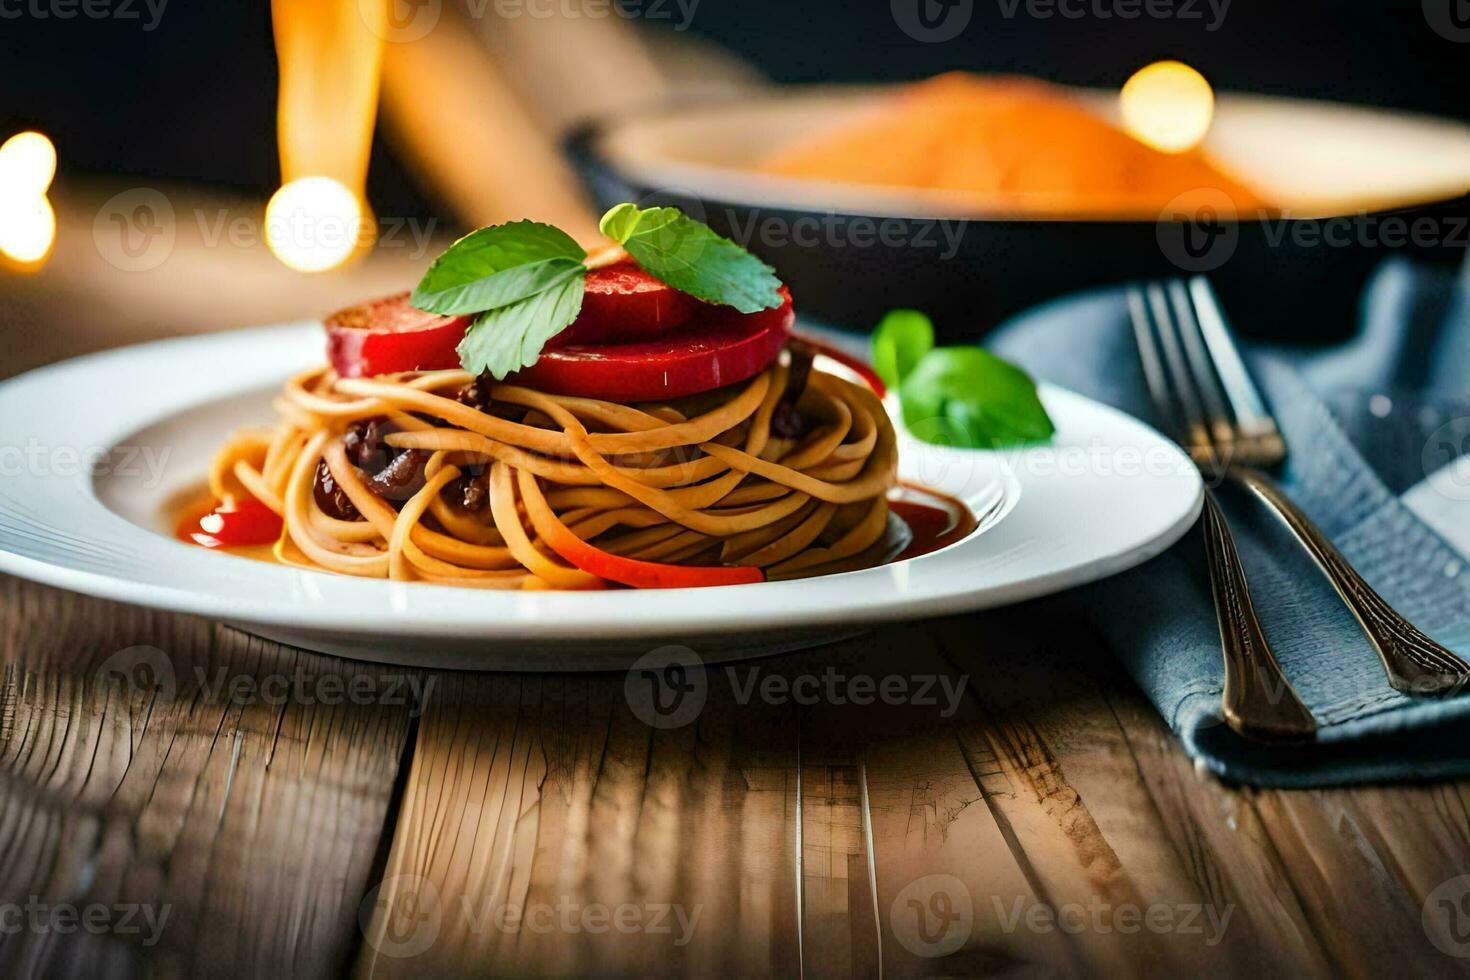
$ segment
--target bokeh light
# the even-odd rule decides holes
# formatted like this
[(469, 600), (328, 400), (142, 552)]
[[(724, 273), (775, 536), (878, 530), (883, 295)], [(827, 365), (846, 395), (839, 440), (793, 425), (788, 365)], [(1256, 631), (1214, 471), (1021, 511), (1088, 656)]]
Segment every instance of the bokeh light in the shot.
[(39, 267), (51, 252), (56, 237), (56, 218), (51, 203), (46, 196), (56, 172), (57, 158), (55, 147), (47, 137), (38, 132), (28, 131), (11, 136), (0, 148), (0, 255), (24, 268)]
[(0, 196), (0, 251), (9, 259), (23, 266), (38, 265), (48, 257), (55, 240), (56, 224), (54, 211), (48, 199), (43, 194), (17, 199)]
[(1124, 85), (1119, 96), (1123, 127), (1135, 138), (1164, 152), (1181, 153), (1197, 147), (1208, 134), (1214, 114), (1214, 93), (1207, 80), (1195, 69), (1179, 61), (1160, 61), (1140, 69)]
[(49, 188), (55, 174), (57, 162), (56, 150), (49, 138), (39, 132), (27, 131), (11, 136), (0, 148), (0, 194), (27, 196), (44, 195)]
[(323, 272), (343, 265), (364, 243), (364, 208), (357, 194), (337, 180), (319, 176), (298, 179), (284, 185), (273, 195), (266, 209), (266, 239), (271, 250), (282, 263), (293, 270), (310, 273)]

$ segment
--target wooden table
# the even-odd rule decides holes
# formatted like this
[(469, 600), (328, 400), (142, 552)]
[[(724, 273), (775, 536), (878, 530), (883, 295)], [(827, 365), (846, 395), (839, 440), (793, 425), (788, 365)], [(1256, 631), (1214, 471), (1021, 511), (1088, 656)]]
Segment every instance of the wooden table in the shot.
[[(825, 648), (699, 673), (704, 706), (682, 726), (651, 727), (646, 676), (438, 673), (368, 666), (283, 647), (212, 623), (87, 598), (0, 578), (0, 972), (95, 976), (544, 975), (913, 975), (1044, 974), (1413, 975), (1464, 970), (1469, 950), (1470, 813), (1466, 782), (1288, 793), (1227, 787), (1197, 770), (1087, 628), (1036, 607), (890, 627)], [(97, 268), (65, 271), (93, 292), (48, 295), (31, 281), (5, 283), (0, 305), (56, 332), (28, 332), (0, 373), (124, 338), (69, 326), (63, 314), (142, 287)], [(158, 333), (189, 328), (160, 318)]]
[[(1063, 622), (1040, 634), (1034, 608), (890, 627), (827, 648), (706, 671), (703, 711), (682, 727), (651, 728), (641, 694), (628, 699), (625, 675), (503, 675), (383, 669), (294, 650), (196, 619), (121, 606), (8, 579), (0, 582), (5, 664), (0, 680), (0, 904), (0, 908), (72, 905), (113, 931), (60, 933), (61, 919), (0, 934), (0, 969), (93, 975), (502, 975), (974, 975), (992, 973), (1412, 975), (1463, 968), (1427, 939), (1420, 912), (1440, 884), (1470, 871), (1470, 815), (1465, 784), (1304, 792), (1233, 790), (1199, 773), (1085, 630)], [(884, 690), (904, 684), (911, 703), (841, 704)]]

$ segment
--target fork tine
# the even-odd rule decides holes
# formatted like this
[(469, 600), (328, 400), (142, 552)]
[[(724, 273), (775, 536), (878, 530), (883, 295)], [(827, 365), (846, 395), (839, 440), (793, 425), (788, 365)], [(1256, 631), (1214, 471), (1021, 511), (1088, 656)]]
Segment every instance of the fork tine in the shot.
[(1186, 436), (1185, 428), (1179, 421), (1149, 317), (1147, 302), (1142, 289), (1132, 285), (1127, 291), (1127, 301), (1142, 368), (1159, 425), (1170, 432), (1178, 441), (1183, 442)]
[(1232, 416), (1205, 343), (1199, 319), (1190, 293), (1182, 280), (1172, 279), (1166, 284), (1185, 355), (1192, 372), (1193, 379), (1200, 396), (1206, 424), (1213, 439), (1218, 459), (1228, 462), (1233, 454), (1235, 438)]
[(1198, 463), (1213, 464), (1217, 458), (1201, 406), (1199, 394), (1184, 354), (1179, 329), (1172, 314), (1166, 293), (1161, 283), (1150, 283), (1146, 288), (1149, 313), (1158, 333), (1159, 344), (1176, 402), (1183, 417), (1186, 436), (1185, 445)]
[(1188, 288), (1201, 333), (1233, 412), (1239, 436), (1249, 440), (1266, 440), (1279, 438), (1277, 427), (1248, 371), (1227, 327), (1223, 312), (1211, 284), (1205, 276), (1197, 275), (1190, 279)]

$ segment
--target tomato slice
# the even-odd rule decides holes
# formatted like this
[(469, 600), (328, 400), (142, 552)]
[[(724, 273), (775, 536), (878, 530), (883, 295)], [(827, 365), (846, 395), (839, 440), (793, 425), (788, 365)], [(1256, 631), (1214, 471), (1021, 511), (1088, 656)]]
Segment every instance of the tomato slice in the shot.
[(582, 307), (577, 319), (548, 343), (547, 349), (581, 345), (637, 342), (666, 334), (688, 323), (703, 306), (700, 301), (667, 285), (630, 261), (590, 271), (587, 276)]
[[(548, 392), (623, 401), (642, 401), (674, 398), (737, 383), (758, 374), (775, 360), (795, 321), (790, 295), (783, 287), (783, 305), (745, 316), (728, 307), (710, 306), (670, 288), (629, 263), (590, 272), (583, 314), (544, 351), (536, 364), (512, 377), (517, 381)], [(439, 316), (414, 309), (405, 293), (337, 312), (326, 320), (329, 358), (339, 377), (352, 378), (416, 371), (447, 370), (459, 367), (458, 346), (472, 318)]]
[(222, 504), (201, 514), (197, 512), (184, 518), (177, 530), (177, 536), (186, 542), (213, 549), (274, 543), (282, 532), (282, 520), (275, 512), (261, 503), (251, 500), (242, 500), (229, 504)]
[(709, 307), (690, 325), (674, 333), (638, 343), (569, 346), (543, 352), (535, 364), (513, 376), (511, 381), (546, 392), (624, 402), (653, 401), (680, 397), (741, 382), (757, 375), (775, 361), (787, 340), (795, 318), (790, 292), (782, 287), (783, 304), (776, 308), (743, 315), (728, 307)]
[(355, 378), (411, 371), (444, 370), (458, 368), (460, 364), (457, 348), (471, 320), (466, 316), (444, 317), (418, 310), (408, 303), (409, 293), (404, 293), (340, 311), (326, 319), (329, 360), (339, 377)]
[[(326, 320), (329, 358), (339, 377), (355, 378), (412, 371), (446, 370), (459, 367), (457, 347), (472, 319), (467, 316), (443, 317), (412, 308), (405, 293), (339, 311)], [(577, 319), (548, 343), (548, 348), (579, 345), (637, 342), (660, 336), (686, 325), (705, 305), (661, 282), (630, 261), (588, 272), (582, 309)]]

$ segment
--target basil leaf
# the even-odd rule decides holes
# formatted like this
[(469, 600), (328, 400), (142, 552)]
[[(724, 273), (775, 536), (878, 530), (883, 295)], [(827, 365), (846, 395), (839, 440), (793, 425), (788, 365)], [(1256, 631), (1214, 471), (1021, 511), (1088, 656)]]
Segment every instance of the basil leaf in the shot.
[(585, 288), (585, 276), (569, 275), (551, 287), (519, 301), (483, 313), (472, 323), (458, 349), (463, 368), (476, 376), (488, 370), (498, 381), (513, 372), (536, 363), (545, 343), (576, 319), (582, 304)]
[(874, 370), (888, 387), (896, 388), (934, 345), (934, 329), (931, 321), (925, 314), (912, 310), (893, 310), (886, 315), (875, 330), (871, 342), (872, 363)]
[(584, 268), (585, 251), (566, 233), (550, 225), (529, 221), (520, 221), (479, 229), (456, 242), (431, 265), (409, 300), (414, 307), (443, 315), (478, 313), (515, 303), (561, 284), (571, 274)]
[(616, 206), (605, 213), (599, 224), (600, 231), (608, 237), (623, 244), (631, 237), (637, 226), (642, 210), (632, 203), (624, 203)]
[(781, 285), (772, 268), (743, 248), (672, 207), (641, 209), (631, 204), (622, 204), (607, 212), (599, 225), (603, 233), (619, 242), (646, 272), (672, 287), (707, 302), (730, 306), (746, 314), (779, 306), (783, 301), (779, 291)]
[(905, 424), (914, 436), (926, 441), (979, 449), (999, 448), (1043, 440), (1053, 435), (1055, 428), (1040, 401), (1034, 381), (1021, 369), (977, 346), (936, 348), (924, 354), (912, 371), (901, 380), (899, 393)]

